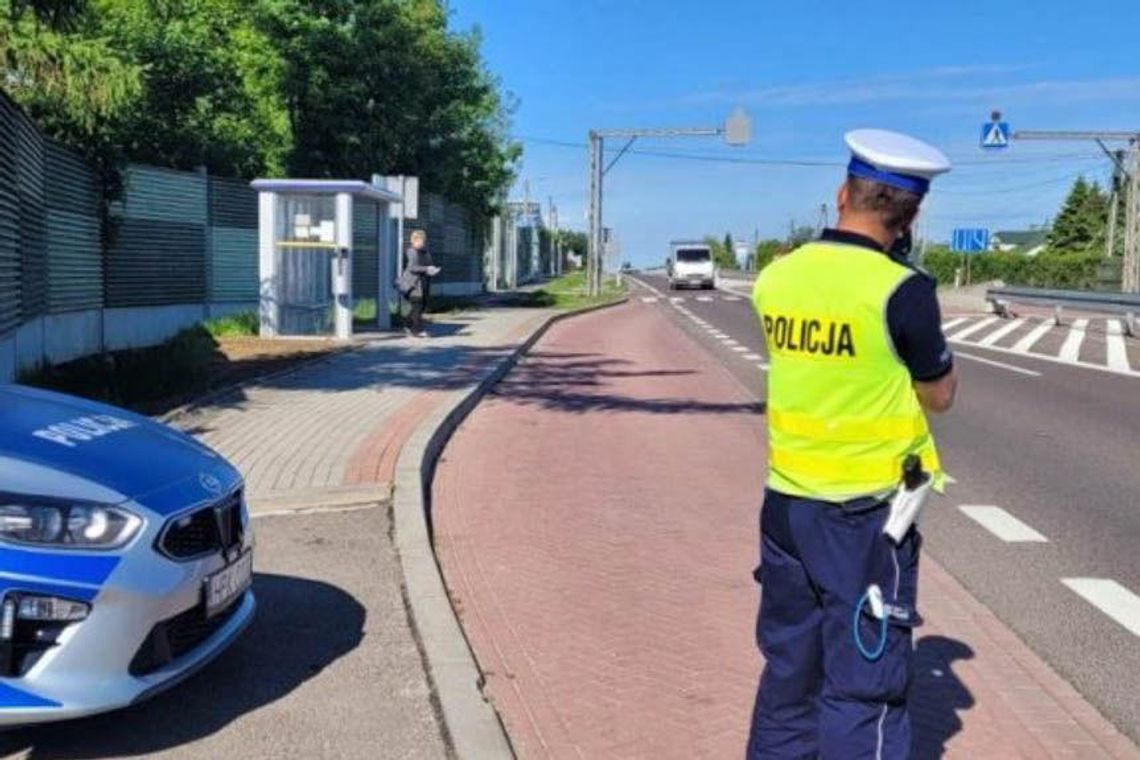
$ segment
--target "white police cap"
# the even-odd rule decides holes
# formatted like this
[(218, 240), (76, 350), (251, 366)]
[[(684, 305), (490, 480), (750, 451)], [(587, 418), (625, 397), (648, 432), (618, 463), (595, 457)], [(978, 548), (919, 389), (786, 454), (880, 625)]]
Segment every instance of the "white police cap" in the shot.
[(868, 179), (922, 195), (928, 192), (931, 178), (951, 170), (950, 162), (943, 153), (929, 144), (904, 134), (880, 129), (859, 129), (847, 133), (844, 140), (853, 155), (847, 169), (849, 175)]

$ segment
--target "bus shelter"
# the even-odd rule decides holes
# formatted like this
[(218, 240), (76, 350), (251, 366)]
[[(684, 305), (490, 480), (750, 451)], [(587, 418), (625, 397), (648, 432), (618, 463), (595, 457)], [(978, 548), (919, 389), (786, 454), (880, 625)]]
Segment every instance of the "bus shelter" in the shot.
[(330, 336), (344, 340), (353, 336), (354, 308), (361, 307), (359, 316), (371, 321), (372, 302), (375, 306), (375, 325), (388, 330), (395, 298), (393, 277), (396, 267), (396, 223), (390, 218), (389, 205), (401, 203), (400, 195), (384, 187), (356, 180), (259, 179), (250, 183), (259, 193), (259, 232), (260, 334), (265, 337), (288, 336)]

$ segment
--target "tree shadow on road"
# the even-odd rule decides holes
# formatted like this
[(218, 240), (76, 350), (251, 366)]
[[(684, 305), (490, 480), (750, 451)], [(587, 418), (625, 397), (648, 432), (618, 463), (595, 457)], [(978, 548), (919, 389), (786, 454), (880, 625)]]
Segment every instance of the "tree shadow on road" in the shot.
[(944, 757), (947, 743), (964, 726), (958, 711), (968, 711), (976, 703), (970, 692), (954, 672), (953, 666), (956, 661), (972, 659), (975, 653), (966, 643), (939, 635), (923, 636), (917, 643), (914, 664), (914, 677), (908, 701), (913, 727), (912, 758), (916, 760), (930, 760)]
[(697, 368), (669, 369), (627, 369), (636, 362), (587, 354), (580, 355), (536, 352), (531, 354), (517, 370), (505, 378), (493, 389), (492, 394), (510, 403), (575, 414), (602, 411), (637, 411), (658, 414), (764, 414), (764, 402), (727, 402), (703, 401), (682, 395), (645, 397), (604, 390), (633, 379), (657, 379), (693, 376), (701, 371)]
[(362, 640), (366, 610), (353, 596), (330, 584), (294, 577), (257, 573), (254, 586), (259, 608), (249, 629), (223, 655), (196, 676), (149, 701), (110, 714), (56, 724), (32, 727), (0, 734), (0, 755), (22, 753), (29, 758), (83, 759), (110, 756), (143, 756), (189, 743), (218, 732), (240, 716), (281, 699), (358, 646)]

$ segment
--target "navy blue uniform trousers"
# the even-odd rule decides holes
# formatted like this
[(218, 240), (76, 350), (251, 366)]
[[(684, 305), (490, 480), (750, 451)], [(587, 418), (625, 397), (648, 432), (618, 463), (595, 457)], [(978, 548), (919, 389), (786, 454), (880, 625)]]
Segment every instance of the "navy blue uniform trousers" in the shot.
[[(798, 758), (907, 758), (912, 734), (905, 704), (913, 657), (912, 628), (920, 622), (915, 609), (920, 536), (913, 527), (899, 547), (880, 533), (889, 509), (885, 503), (869, 498), (841, 504), (792, 497), (768, 489), (761, 514), (761, 563), (756, 575), (762, 586), (756, 637), (765, 661), (754, 708), (747, 753), (748, 760)], [(855, 609), (870, 583), (878, 584), (899, 619), (889, 618), (886, 648), (877, 660), (870, 661), (857, 650), (853, 634)], [(869, 606), (858, 622), (864, 647), (873, 653), (879, 643), (880, 622), (871, 616)]]

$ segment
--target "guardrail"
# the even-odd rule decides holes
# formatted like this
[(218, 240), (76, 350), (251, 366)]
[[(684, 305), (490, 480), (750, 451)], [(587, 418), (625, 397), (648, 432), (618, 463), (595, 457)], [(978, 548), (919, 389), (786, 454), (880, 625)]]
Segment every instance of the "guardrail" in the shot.
[(1009, 316), (1009, 303), (1020, 303), (1053, 306), (1057, 323), (1061, 322), (1063, 308), (1067, 307), (1081, 310), (1121, 314), (1125, 314), (1124, 329), (1130, 335), (1136, 336), (1140, 330), (1136, 317), (1140, 312), (1140, 294), (1109, 292), (1058, 290), (1018, 287), (988, 288), (985, 296), (996, 314)]

